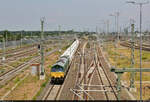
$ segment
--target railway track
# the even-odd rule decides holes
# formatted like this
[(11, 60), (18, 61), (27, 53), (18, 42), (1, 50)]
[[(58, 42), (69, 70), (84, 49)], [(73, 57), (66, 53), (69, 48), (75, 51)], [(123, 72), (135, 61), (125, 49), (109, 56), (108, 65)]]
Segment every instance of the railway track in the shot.
[(70, 67), (73, 63), (73, 60), (70, 64), (67, 72), (66, 75), (63, 85), (58, 85), (60, 84), (55, 85), (50, 83), (50, 80), (46, 86), (45, 91), (46, 91), (44, 96), (42, 98), (42, 96), (37, 99), (48, 100), (59, 100), (59, 96), (61, 93), (61, 91), (63, 87), (64, 86), (66, 81), (67, 81), (66, 78), (69, 72), (70, 68)]
[[(33, 44), (31, 45), (30, 45), (23, 47), (15, 49), (12, 49), (5, 52), (5, 57), (8, 58), (16, 56), (20, 54), (26, 53), (26, 52), (37, 49), (37, 45), (39, 44)], [(49, 41), (49, 40), (45, 42), (44, 41), (45, 46), (49, 45), (49, 42), (50, 44), (52, 40)], [(0, 56), (1, 57), (3, 57), (3, 53), (1, 51)]]
[[(31, 45), (23, 47), (16, 49), (12, 49), (5, 52), (6, 56), (8, 53), (8, 55), (13, 54), (19, 52), (21, 52), (26, 49), (32, 48), (37, 46), (37, 44), (33, 44), (35, 45)], [(0, 53), (0, 56), (3, 56), (3, 53)]]
[[(79, 64), (80, 62), (78, 70), (75, 84), (74, 88), (76, 89), (84, 88), (87, 89), (87, 87), (82, 87), (82, 86), (79, 88), (79, 86), (77, 85), (84, 84), (85, 84), (89, 82), (90, 80), (90, 78), (89, 78), (93, 72), (94, 63), (93, 59), (86, 59), (85, 60), (86, 52), (84, 52), (84, 48), (86, 47), (82, 46), (80, 50), (81, 53), (83, 53), (82, 59), (81, 57), (80, 60)], [(82, 101), (84, 98), (88, 98), (87, 97), (85, 93), (80, 94), (80, 92), (76, 91), (73, 92), (77, 93), (73, 95), (72, 100), (79, 100), (79, 97)], [(88, 65), (87, 61), (89, 60), (90, 64), (89, 62), (90, 65)], [(93, 58), (91, 53), (91, 56), (88, 57), (91, 58), (89, 57)], [(87, 50), (89, 49), (85, 50), (86, 51), (89, 51)], [(90, 51), (92, 52), (92, 50)]]
[[(7, 56), (5, 61), (0, 60), (0, 61), (4, 63), (8, 63), (9, 61), (13, 61), (21, 58), (24, 57), (30, 56), (30, 55), (38, 53), (38, 49), (36, 48), (31, 48), (33, 49), (29, 49), (21, 52), (22, 53), (18, 52), (14, 54), (9, 57), (8, 58)], [(47, 49), (51, 48), (53, 46), (47, 46)]]
[[(142, 44), (142, 50), (149, 51), (150, 51), (150, 45), (146, 44)], [(131, 48), (131, 43), (129, 42), (124, 42), (120, 43), (120, 45)], [(136, 49), (140, 49), (140, 46), (137, 44), (136, 43), (134, 48)]]
[(109, 69), (109, 67), (103, 67), (108, 65), (106, 65), (107, 63), (102, 63), (102, 59), (103, 61), (104, 62), (104, 57), (103, 59), (102, 54), (100, 48), (101, 47), (97, 47), (97, 51), (96, 55), (97, 59), (96, 69), (102, 85), (103, 86), (105, 87), (102, 87), (104, 91), (105, 95), (105, 99), (108, 100), (117, 100), (117, 96), (116, 91), (117, 93), (116, 87), (115, 89), (114, 85), (111, 80), (108, 76), (107, 71), (104, 69)]
[[(4, 71), (6, 72), (1, 73), (0, 76), (1, 76), (12, 71), (12, 70), (16, 70), (16, 68), (11, 66), (11, 64), (10, 66), (11, 62), (16, 62), (20, 60), (22, 58), (28, 57), (27, 58), (32, 55), (38, 53), (38, 50), (37, 49), (33, 49), (33, 50), (30, 51), (30, 50), (27, 52), (21, 53), (23, 54), (17, 54), (19, 55), (9, 58), (8, 58), (4, 61), (0, 61), (3, 63), (0, 63), (0, 66), (4, 66), (3, 65), (7, 67), (12, 67), (7, 70)], [(18, 68), (19, 66), (23, 66), (26, 62), (27, 63), (29, 62), (27, 61), (23, 62), (19, 62), (19, 65), (15, 66)], [(51, 46), (47, 46), (47, 49), (51, 48)], [(35, 58), (39, 55), (37, 55), (33, 57), (35, 57)], [(29, 61), (31, 60), (33, 59), (29, 59)]]
[[(6, 57), (4, 58), (6, 58), (3, 62), (2, 57), (1, 55), (0, 58), (1, 56), (0, 61), (0, 62), (4, 63), (7, 63), (11, 61), (14, 61), (25, 56), (29, 56), (34, 53), (38, 53), (37, 44), (35, 46), (31, 46), (31, 49), (30, 47), (25, 49), (20, 49), (16, 51), (15, 51), (12, 53), (9, 52), (9, 53), (5, 55)], [(52, 46), (53, 45), (49, 45), (48, 41), (44, 43), (46, 44), (45, 45), (47, 49), (51, 48)], [(55, 46), (56, 46), (56, 45), (55, 44)], [(20, 52), (20, 50), (21, 50), (21, 51)], [(0, 63), (0, 64), (1, 64), (2, 63)]]
[[(60, 85), (58, 84), (58, 85), (51, 84), (50, 81), (48, 82), (47, 87), (45, 89), (47, 89), (44, 96), (43, 97), (41, 97), (42, 100), (59, 100), (59, 95), (60, 95), (61, 91), (66, 80), (64, 80), (64, 82), (63, 85)], [(69, 71), (70, 68), (68, 70)], [(67, 79), (65, 78), (65, 79)], [(72, 64), (72, 63), (71, 63)], [(68, 73), (68, 72), (67, 73)], [(66, 76), (67, 77), (67, 76)]]
[[(38, 61), (40, 58), (40, 56), (34, 56), (33, 58), (26, 62), (19, 64), (20, 65), (15, 68), (13, 68), (7, 71), (0, 75), (0, 85), (4, 85), (6, 83), (10, 80), (20, 72), (26, 68), (30, 66), (30, 64), (31, 64)], [(26, 55), (30, 56), (28, 55), (35, 53), (35, 49), (32, 53), (32, 51), (28, 53), (23, 53), (23, 55), (19, 55), (16, 57), (28, 56)], [(49, 52), (46, 53), (45, 56), (49, 55), (55, 52), (57, 49), (53, 50)], [(51, 48), (51, 46), (47, 46), (47, 49)], [(8, 63), (7, 61), (6, 63)]]
[[(9, 49), (9, 50), (5, 52), (6, 57), (7, 56), (19, 53), (24, 52), (26, 51), (24, 50), (29, 50), (31, 48), (32, 49), (33, 48), (37, 48), (38, 43), (29, 45), (19, 48), (15, 49), (17, 48), (13, 49)], [(48, 40), (44, 42), (45, 45), (49, 45), (49, 43), (51, 43), (56, 44), (53, 42), (57, 40), (50, 39), (52, 40)], [(0, 57), (4, 56), (3, 55), (3, 52), (0, 52)], [(58, 41), (59, 41), (59, 40), (58, 39)]]
[[(20, 57), (25, 56), (38, 52), (37, 46), (36, 48), (34, 45), (34, 47), (26, 49), (22, 50), (24, 51), (15, 52), (10, 54), (10, 53), (6, 55), (6, 60), (2, 62), (7, 62), (12, 60), (16, 60), (16, 57), (18, 59)], [(47, 49), (52, 47), (47, 45), (50, 45), (48, 44), (44, 46), (49, 47)], [(3, 60), (1, 59), (0, 59), (1, 62)], [(1, 55), (1, 57), (2, 57), (2, 56)]]
[[(77, 86), (81, 81), (82, 79), (83, 81), (83, 74), (85, 70), (84, 68), (84, 64), (85, 60), (84, 62), (84, 56), (83, 58), (84, 54), (85, 43), (82, 45), (80, 45), (80, 49), (77, 51), (81, 54), (80, 55), (79, 68), (78, 69), (76, 79), (74, 88), (79, 88)], [(76, 100), (79, 98), (75, 95), (73, 95), (72, 100)]]
[[(7, 93), (2, 97), (7, 97), (8, 94), (9, 93), (10, 95), (10, 92), (13, 90), (9, 91), (8, 92), (8, 93)], [(48, 56), (53, 52), (48, 52), (46, 56)], [(48, 67), (49, 65), (45, 63), (45, 67)], [(16, 87), (16, 86), (17, 85), (13, 86)], [(14, 89), (13, 87), (12, 89)], [(28, 74), (29, 74), (29, 73), (28, 72)]]
[(62, 86), (60, 85), (49, 85), (49, 86), (48, 90), (46, 94), (42, 100), (56, 100), (58, 97), (58, 95)]
[[(4, 85), (5, 84), (19, 73), (23, 70), (30, 66), (31, 64), (39, 60), (40, 58), (40, 56), (37, 56), (33, 58), (29, 61), (21, 65), (16, 68), (9, 71), (2, 75), (0, 75), (0, 85)], [(51, 51), (47, 53), (46, 52), (46, 56), (55, 52), (56, 50), (56, 49)]]
[[(82, 59), (81, 62), (83, 62), (79, 65), (81, 66), (78, 72), (78, 74), (76, 78), (76, 82), (75, 86), (73, 90), (70, 90), (74, 92), (74, 96), (73, 94), (72, 100), (104, 100), (117, 100), (117, 97), (115, 88), (105, 69), (104, 66), (106, 67), (106, 65), (103, 65), (102, 61), (100, 61), (105, 59), (100, 59), (103, 57), (98, 53), (100, 53), (99, 50), (101, 48), (97, 48), (96, 50), (95, 48), (95, 55), (91, 55), (92, 59), (91, 63), (87, 66), (89, 67), (82, 66), (82, 64), (85, 65), (85, 62), (84, 63)], [(81, 69), (82, 70), (84, 69), (85, 72), (83, 73), (81, 73)], [(85, 60), (84, 57), (83, 55), (83, 59)], [(94, 83), (91, 82), (94, 81)]]
[(10, 61), (13, 61), (23, 57), (26, 56), (26, 57), (31, 55), (32, 54), (37, 53), (39, 51), (36, 49), (29, 49), (31, 50), (27, 50), (20, 53), (14, 54), (5, 58), (7, 59), (3, 61), (2, 60), (1, 58), (0, 62), (7, 63)]
[[(75, 61), (76, 57), (74, 57), (70, 64), (67, 72), (66, 75), (64, 82), (62, 85), (57, 84), (57, 86), (55, 83), (55, 85), (51, 83), (50, 84), (50, 79), (48, 83), (39, 97), (37, 97), (37, 100), (59, 100), (60, 95), (63, 88), (67, 81), (66, 79), (68, 78), (68, 73), (69, 75), (71, 66), (75, 64), (74, 59)], [(78, 52), (79, 48), (78, 46), (76, 53), (75, 51), (75, 55), (77, 55), (77, 53), (80, 54)], [(80, 44), (79, 45), (80, 47)]]

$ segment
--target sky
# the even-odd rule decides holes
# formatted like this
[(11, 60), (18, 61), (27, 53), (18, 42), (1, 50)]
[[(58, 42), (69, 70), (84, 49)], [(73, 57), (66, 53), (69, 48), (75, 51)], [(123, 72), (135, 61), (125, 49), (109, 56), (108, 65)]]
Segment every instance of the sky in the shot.
[[(0, 0), (0, 30), (6, 30), (4, 29), (11, 30), (40, 30), (40, 19), (41, 17), (45, 17), (45, 21), (44, 28), (46, 30), (58, 30), (58, 26), (61, 25), (61, 30), (68, 30), (72, 29), (80, 31), (88, 30), (91, 31), (95, 31), (97, 25), (98, 29), (99, 30), (104, 28), (104, 26), (106, 30), (106, 28), (103, 23), (103, 21), (109, 20), (110, 24), (109, 25), (110, 31), (114, 31), (115, 29), (115, 18), (111, 16), (108, 15), (113, 14), (116, 12), (120, 12), (119, 21), (119, 25), (121, 29), (125, 27), (129, 26), (130, 19), (134, 19), (135, 20), (136, 28), (140, 27), (139, 26), (139, 7), (138, 5), (128, 4), (125, 2), (128, 0)], [(150, 3), (143, 6), (143, 29), (150, 29)], [(138, 2), (145, 1), (143, 0), (135, 0)]]

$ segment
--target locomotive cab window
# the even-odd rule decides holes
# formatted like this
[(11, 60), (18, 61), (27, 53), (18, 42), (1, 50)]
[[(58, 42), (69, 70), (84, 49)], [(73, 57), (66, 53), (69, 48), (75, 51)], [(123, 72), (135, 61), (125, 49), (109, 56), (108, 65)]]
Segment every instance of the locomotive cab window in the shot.
[(59, 72), (63, 72), (63, 69), (62, 68), (58, 68), (57, 72), (58, 71)]
[(51, 72), (63, 72), (63, 68), (59, 66), (54, 66), (56, 67), (52, 67)]

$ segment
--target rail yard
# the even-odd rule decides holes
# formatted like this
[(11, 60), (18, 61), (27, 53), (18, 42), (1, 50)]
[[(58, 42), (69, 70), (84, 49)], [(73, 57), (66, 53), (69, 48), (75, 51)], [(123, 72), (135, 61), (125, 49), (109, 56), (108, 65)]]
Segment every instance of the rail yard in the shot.
[(142, 101), (150, 102), (150, 18), (150, 12), (149, 14), (150, 6), (150, 0), (82, 0), (2, 0), (0, 4), (0, 10), (1, 14), (0, 19), (0, 101), (14, 101), (18, 100), (25, 101), (46, 101), (50, 100), (55, 101), (99, 101), (135, 101), (144, 102)]
[[(139, 91), (139, 76), (138, 72), (135, 76), (135, 87), (133, 92), (130, 87), (130, 72), (125, 72), (120, 80), (120, 89), (118, 89), (118, 78), (117, 74), (111, 71), (114, 66), (119, 68), (130, 67), (131, 50), (131, 44), (128, 40), (124, 40), (117, 43), (115, 42), (113, 37), (109, 40), (106, 38), (102, 40), (103, 37), (94, 34), (91, 36), (87, 36), (85, 35), (79, 38), (78, 36), (72, 37), (64, 38), (60, 40), (56, 39), (49, 39), (44, 42), (44, 46), (45, 50), (44, 55), (45, 58), (44, 67), (45, 78), (41, 80), (40, 77), (40, 73), (41, 71), (40, 66), (36, 66), (36, 74), (33, 74), (33, 65), (39, 65), (41, 60), (39, 45), (38, 43), (34, 44), (25, 45), (21, 47), (11, 48), (13, 50), (7, 50), (5, 53), (5, 61), (3, 58), (4, 53), (2, 51), (0, 57), (1, 55), (0, 71), (1, 69), (0, 78), (0, 96), (1, 100), (55, 100), (135, 100), (139, 98), (139, 94), (137, 94)], [(149, 99), (149, 95), (148, 91), (150, 91), (149, 86), (149, 72), (143, 72), (143, 81), (144, 99)], [(149, 43), (143, 45), (143, 54), (149, 55)], [(144, 56), (143, 63), (143, 67), (149, 67), (149, 57)], [(135, 60), (138, 60), (138, 53), (139, 47), (137, 42), (135, 49)], [(139, 63), (134, 64), (138, 67)], [(118, 48), (115, 47), (118, 46)], [(144, 90), (147, 89), (147, 91)]]

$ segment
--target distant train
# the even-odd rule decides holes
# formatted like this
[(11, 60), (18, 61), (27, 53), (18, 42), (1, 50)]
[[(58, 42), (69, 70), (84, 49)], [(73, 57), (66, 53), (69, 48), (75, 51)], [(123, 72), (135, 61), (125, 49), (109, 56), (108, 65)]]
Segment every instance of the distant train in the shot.
[(68, 68), (70, 64), (74, 54), (76, 51), (79, 45), (79, 40), (77, 39), (78, 40), (74, 41), (72, 45), (61, 55), (59, 59), (51, 68), (50, 76), (51, 78), (51, 83), (56, 84), (54, 83), (59, 83), (60, 84), (61, 82), (61, 85), (64, 81), (66, 74), (68, 70)]

